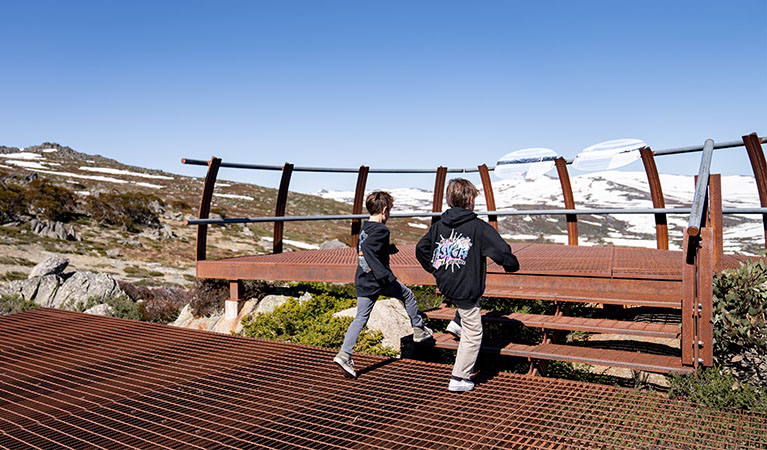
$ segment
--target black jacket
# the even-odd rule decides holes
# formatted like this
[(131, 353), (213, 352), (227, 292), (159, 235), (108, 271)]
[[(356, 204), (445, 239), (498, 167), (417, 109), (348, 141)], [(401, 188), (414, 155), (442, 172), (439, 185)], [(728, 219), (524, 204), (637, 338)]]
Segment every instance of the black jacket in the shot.
[(486, 257), (489, 257), (508, 272), (519, 270), (519, 264), (510, 247), (492, 226), (478, 218), (476, 214), (466, 209), (453, 207), (442, 214), (440, 221), (434, 224), (416, 246), (416, 257), (423, 268), (434, 275), (439, 289), (449, 299), (458, 305), (476, 301), (485, 292)]
[(396, 277), (389, 267), (389, 255), (396, 252), (396, 248), (389, 243), (390, 232), (384, 224), (370, 221), (365, 221), (359, 234), (357, 243), (358, 263), (355, 276), (355, 286), (357, 296), (370, 296), (377, 295), (384, 286), (395, 281)]

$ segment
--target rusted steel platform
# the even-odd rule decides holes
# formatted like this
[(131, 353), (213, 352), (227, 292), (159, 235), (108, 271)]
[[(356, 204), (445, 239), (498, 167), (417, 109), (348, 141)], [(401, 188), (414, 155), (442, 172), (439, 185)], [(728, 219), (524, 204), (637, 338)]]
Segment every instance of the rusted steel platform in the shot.
[[(677, 251), (635, 248), (570, 246), (551, 244), (512, 244), (513, 251), (520, 261), (522, 269), (515, 274), (506, 274), (501, 267), (489, 261), (488, 268), (486, 295), (500, 297), (680, 308), (682, 295), (682, 253)], [(225, 259), (197, 261), (197, 277), (202, 278), (214, 278), (236, 280), (253, 279), (293, 281), (314, 281), (352, 283), (357, 259), (353, 249), (330, 249), (237, 257)], [(404, 284), (434, 285), (434, 278), (417, 263), (413, 244), (399, 247), (400, 251), (391, 257), (391, 268)], [(726, 254), (724, 261), (725, 268), (736, 267), (746, 258)]]
[(47, 309), (0, 317), (0, 448), (79, 449), (155, 448), (390, 449), (578, 448), (767, 449), (767, 414), (713, 411), (653, 394), (600, 385), (501, 373), (479, 374), (476, 391), (463, 394), (448, 394), (446, 387), (451, 368), (445, 365), (361, 355), (355, 357), (361, 378), (352, 381), (341, 377), (331, 360), (335, 351)]

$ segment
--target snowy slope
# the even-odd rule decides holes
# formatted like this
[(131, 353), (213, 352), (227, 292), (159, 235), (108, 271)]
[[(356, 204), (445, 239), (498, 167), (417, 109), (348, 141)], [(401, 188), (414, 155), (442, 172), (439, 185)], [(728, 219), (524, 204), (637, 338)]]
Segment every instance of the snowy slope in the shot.
[[(652, 204), (645, 172), (606, 171), (576, 176), (570, 179), (577, 208), (651, 208)], [(579, 216), (579, 238), (581, 245), (608, 244), (630, 246), (655, 247), (655, 224), (653, 215), (623, 215)], [(533, 180), (493, 180), (494, 196), (497, 210), (522, 209), (559, 209), (565, 207), (558, 178), (543, 177)], [(501, 232), (507, 239), (523, 241), (528, 240), (563, 243), (567, 241), (566, 224), (563, 216), (514, 216), (500, 219)], [(757, 255), (764, 247), (764, 238), (760, 215), (725, 215), (725, 251)], [(724, 176), (722, 180), (723, 208), (759, 207), (759, 200), (754, 177), (740, 176)], [(692, 176), (660, 175), (666, 207), (689, 207), (694, 193), (694, 180)], [(389, 190), (395, 198), (395, 212), (417, 211), (422, 212), (431, 210), (433, 192), (424, 189), (397, 188)], [(685, 215), (668, 215), (670, 245), (672, 249), (680, 249), (683, 230), (689, 218)], [(353, 201), (354, 191), (319, 191), (316, 195), (349, 203)], [(477, 211), (486, 209), (484, 194), (479, 186), (481, 193), (477, 201)]]

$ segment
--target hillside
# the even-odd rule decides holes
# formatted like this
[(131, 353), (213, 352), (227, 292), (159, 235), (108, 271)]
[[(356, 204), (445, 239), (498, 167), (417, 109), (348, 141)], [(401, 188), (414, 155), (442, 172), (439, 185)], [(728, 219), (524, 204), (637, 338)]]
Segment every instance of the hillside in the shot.
[[(195, 227), (183, 225), (183, 219), (196, 217), (205, 169), (200, 167), (200, 177), (189, 177), (129, 165), (97, 155), (88, 155), (57, 144), (46, 143), (26, 148), (0, 147), (0, 190), (28, 186), (36, 180), (44, 180), (73, 193), (76, 198), (75, 212), (64, 226), (73, 228), (80, 240), (70, 241), (34, 234), (31, 213), (0, 226), (0, 279), (24, 278), (33, 265), (55, 254), (69, 257), (73, 269), (112, 273), (121, 278), (151, 284), (186, 285), (194, 279)], [(651, 207), (645, 174), (613, 171), (573, 177), (572, 182), (578, 208)], [(603, 244), (655, 247), (653, 216), (641, 215), (579, 217), (580, 242), (584, 245)], [(216, 186), (211, 213), (224, 217), (272, 216), (276, 200), (276, 189), (220, 179)], [(212, 258), (271, 252), (272, 224), (210, 226), (207, 255)], [(561, 192), (557, 178), (545, 177), (532, 181), (493, 181), (498, 209), (552, 209), (562, 207)], [(157, 223), (128, 228), (100, 223), (85, 210), (89, 199), (132, 192), (144, 199), (157, 217)], [(500, 219), (500, 230), (509, 241), (566, 242), (566, 223), (562, 216), (516, 216)], [(287, 222), (285, 229), (286, 251), (318, 247), (323, 242), (336, 239), (349, 243), (349, 221)], [(287, 215), (350, 214), (353, 191), (318, 191), (316, 196), (290, 192)], [(763, 250), (761, 217), (755, 216), (729, 216), (725, 217), (725, 248), (730, 252), (757, 254)], [(723, 177), (725, 207), (758, 206), (758, 199), (753, 179), (749, 177)], [(662, 175), (662, 181), (667, 207), (689, 206), (693, 188), (692, 177)], [(432, 191), (407, 189), (392, 189), (396, 211), (430, 211)], [(389, 223), (395, 243), (414, 243), (431, 223), (426, 219), (393, 219)], [(679, 248), (686, 216), (669, 216), (671, 248)], [(478, 209), (485, 209), (483, 196), (478, 199)]]
[[(31, 216), (0, 226), (0, 278), (22, 277), (35, 264), (54, 254), (69, 256), (73, 269), (106, 272), (130, 279), (145, 279), (151, 284), (169, 283), (183, 285), (194, 279), (194, 251), (196, 227), (183, 225), (183, 219), (196, 217), (205, 171), (200, 167), (200, 177), (189, 177), (128, 165), (96, 155), (88, 155), (57, 144), (45, 143), (38, 146), (24, 148), (0, 147), (0, 190), (10, 186), (24, 186), (36, 179), (49, 181), (74, 193), (81, 209), (89, 197), (110, 193), (136, 193), (149, 199), (157, 199), (149, 203), (159, 219), (159, 225), (130, 231), (117, 227), (100, 225), (82, 213), (65, 226), (73, 226), (81, 241), (69, 241), (34, 235), (28, 222)], [(274, 212), (276, 189), (222, 179), (217, 183), (211, 209), (212, 216), (233, 217), (272, 216)], [(271, 251), (272, 224), (210, 226), (208, 242), (208, 256), (213, 258)], [(349, 224), (345, 222), (307, 222), (287, 224), (285, 228), (286, 249), (314, 248), (324, 241), (335, 239), (348, 240)], [(351, 213), (351, 207), (338, 201), (290, 192), (286, 213), (293, 215)]]

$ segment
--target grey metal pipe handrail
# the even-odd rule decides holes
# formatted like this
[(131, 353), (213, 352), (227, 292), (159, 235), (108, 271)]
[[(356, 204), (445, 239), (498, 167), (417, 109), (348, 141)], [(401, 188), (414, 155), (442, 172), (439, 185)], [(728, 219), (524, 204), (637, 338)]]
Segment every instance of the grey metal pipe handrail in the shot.
[[(499, 216), (545, 215), (567, 215), (571, 214), (582, 215), (634, 214), (656, 214), (660, 213), (681, 215), (690, 213), (692, 208), (639, 208), (635, 209), (579, 209), (533, 210), (479, 211), (475, 213), (484, 216), (494, 215)], [(292, 216), (255, 217), (245, 218), (197, 219), (189, 219), (184, 221), (185, 225), (250, 223), (307, 221), (364, 219), (368, 218), (369, 214), (347, 214), (345, 215)], [(767, 213), (767, 208), (724, 208), (722, 214), (739, 214), (754, 215)], [(443, 212), (426, 212), (420, 213), (415, 212), (411, 213), (392, 213), (391, 218), (406, 218), (433, 217), (440, 216)]]
[[(293, 171), (332, 173), (358, 173), (360, 168), (345, 168), (317, 167), (305, 166), (307, 167), (294, 166)], [(280, 165), (266, 165), (222, 162), (219, 167), (264, 170), (273, 170), (278, 171), (284, 168)], [(656, 156), (687, 153), (701, 151), (704, 149), (704, 145), (692, 146), (659, 150), (653, 150), (653, 154)], [(370, 168), (369, 173), (407, 174), (428, 173), (436, 173), (437, 169), (374, 169)], [(712, 149), (721, 149), (739, 147), (746, 145), (741, 141), (728, 141), (715, 144)], [(194, 159), (182, 158), (180, 163), (185, 164), (207, 166), (209, 161)], [(478, 168), (460, 168), (456, 169), (448, 169), (447, 173), (474, 173), (479, 171)], [(573, 164), (574, 158), (565, 160), (567, 164)], [(760, 143), (767, 143), (767, 138), (760, 138)], [(494, 170), (496, 166), (489, 166), (488, 170)]]
[[(333, 173), (358, 173), (360, 168), (342, 168), (322, 167), (300, 166), (294, 166), (293, 171)], [(238, 163), (231, 163), (221, 162), (220, 167), (249, 169), (282, 171), (283, 166), (277, 165), (265, 165)], [(428, 173), (436, 173), (438, 169), (369, 169), (369, 173), (409, 174)], [(182, 158), (182, 164), (208, 166), (208, 161), (194, 159)], [(468, 168), (464, 169), (460, 168), (458, 169), (448, 169), (447, 171), (451, 173), (466, 173), (479, 172), (478, 168)]]
[(714, 141), (708, 138), (704, 144), (695, 191), (691, 208), (690, 217), (688, 223), (688, 234), (691, 236), (698, 236), (702, 222), (710, 174), (710, 166), (713, 155)]

